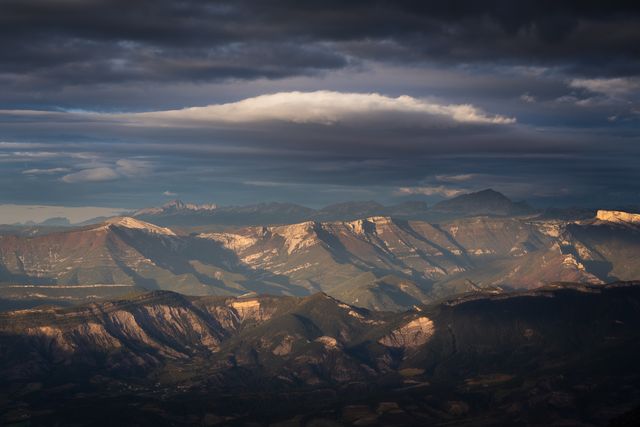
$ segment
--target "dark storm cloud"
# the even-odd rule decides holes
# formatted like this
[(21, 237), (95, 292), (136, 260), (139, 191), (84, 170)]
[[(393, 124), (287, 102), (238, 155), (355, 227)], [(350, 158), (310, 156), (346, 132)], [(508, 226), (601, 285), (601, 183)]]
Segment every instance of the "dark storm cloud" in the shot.
[(496, 62), (553, 65), (586, 74), (603, 75), (636, 74), (640, 68), (640, 28), (637, 23), (640, 6), (634, 1), (474, 1), (319, 1), (265, 0), (224, 2), (149, 0), (136, 1), (110, 0), (69, 1), (65, 0), (4, 0), (0, 6), (0, 78), (7, 89), (19, 91), (27, 87), (49, 89), (59, 86), (134, 81), (189, 81), (227, 79), (275, 78), (347, 67), (365, 59), (404, 63), (414, 61), (437, 61), (445, 63)]

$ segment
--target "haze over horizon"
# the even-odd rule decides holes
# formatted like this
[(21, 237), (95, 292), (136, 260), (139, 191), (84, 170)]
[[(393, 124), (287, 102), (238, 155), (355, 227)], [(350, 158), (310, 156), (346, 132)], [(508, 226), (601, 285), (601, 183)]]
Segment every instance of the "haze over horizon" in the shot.
[(0, 30), (4, 42), (0, 50), (0, 207), (23, 206), (23, 214), (32, 205), (129, 209), (158, 205), (172, 199), (228, 205), (275, 201), (297, 203), (315, 207), (348, 200), (375, 200), (387, 204), (419, 199), (430, 203), (490, 187), (512, 198), (537, 205), (607, 207), (639, 204), (640, 184), (638, 127), (640, 122), (640, 35), (637, 5), (631, 2), (503, 2), (351, 2), (347, 4), (328, 2), (250, 1), (232, 2), (163, 1), (127, 3), (101, 0), (83, 1), (3, 1)]

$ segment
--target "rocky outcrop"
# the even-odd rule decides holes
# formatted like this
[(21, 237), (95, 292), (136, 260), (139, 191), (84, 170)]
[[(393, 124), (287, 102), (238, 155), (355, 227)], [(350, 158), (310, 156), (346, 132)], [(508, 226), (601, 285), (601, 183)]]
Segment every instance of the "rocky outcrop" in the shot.
[(427, 317), (422, 316), (417, 318), (394, 330), (390, 333), (381, 338), (378, 342), (386, 347), (403, 348), (413, 348), (418, 347), (428, 342), (435, 332), (435, 326), (433, 321)]
[(596, 219), (603, 221), (613, 222), (618, 223), (622, 223), (635, 224), (640, 225), (640, 214), (630, 213), (622, 211), (604, 210), (598, 210), (596, 215)]
[(233, 251), (241, 251), (246, 249), (252, 246), (257, 243), (258, 239), (252, 236), (245, 236), (237, 234), (227, 233), (204, 233), (199, 235), (200, 238), (214, 240), (222, 244), (224, 247)]
[(149, 233), (168, 236), (174, 236), (176, 235), (171, 229), (157, 226), (153, 224), (135, 219), (130, 217), (115, 217), (117, 218), (112, 218), (103, 223), (102, 227), (107, 227), (111, 226), (120, 227), (126, 229), (130, 229), (143, 231)]
[(260, 299), (256, 298), (251, 299), (242, 299), (232, 300), (229, 304), (236, 312), (239, 320), (241, 322), (249, 320), (260, 322), (267, 320), (273, 315), (262, 305)]
[(319, 243), (316, 232), (320, 224), (310, 221), (292, 225), (268, 228), (275, 235), (283, 238), (287, 254), (291, 255), (295, 251), (303, 249)]

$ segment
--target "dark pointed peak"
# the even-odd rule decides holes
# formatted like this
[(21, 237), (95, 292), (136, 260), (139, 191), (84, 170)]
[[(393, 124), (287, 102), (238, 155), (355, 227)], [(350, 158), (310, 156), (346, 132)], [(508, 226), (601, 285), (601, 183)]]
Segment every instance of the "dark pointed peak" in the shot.
[(457, 197), (471, 196), (480, 197), (494, 198), (498, 198), (507, 200), (511, 200), (509, 198), (502, 193), (490, 188), (482, 190), (476, 192), (468, 193)]

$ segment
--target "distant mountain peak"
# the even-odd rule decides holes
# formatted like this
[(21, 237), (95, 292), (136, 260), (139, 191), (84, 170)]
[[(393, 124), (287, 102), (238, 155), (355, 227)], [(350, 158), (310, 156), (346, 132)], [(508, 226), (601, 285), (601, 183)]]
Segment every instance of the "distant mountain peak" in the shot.
[(505, 195), (491, 188), (487, 188), (489, 189), (486, 189), (471, 193), (466, 194), (468, 195), (491, 195), (503, 198), (508, 199)]
[(168, 209), (172, 208), (178, 210), (192, 210), (196, 211), (207, 210), (215, 210), (218, 206), (215, 204), (201, 204), (185, 203), (179, 199), (175, 199), (164, 204), (162, 208)]
[(159, 207), (144, 208), (135, 212), (132, 216), (155, 215), (159, 215), (183, 212), (207, 212), (217, 210), (217, 204), (200, 204), (186, 203), (178, 199), (176, 199), (168, 202)]
[(511, 215), (531, 212), (532, 208), (527, 204), (523, 202), (514, 202), (503, 194), (492, 189), (486, 189), (481, 191), (464, 194), (438, 203), (433, 207), (433, 211), (463, 213), (466, 215)]
[(472, 199), (470, 198), (479, 199), (497, 199), (511, 201), (509, 198), (502, 193), (491, 188), (480, 190), (481, 191), (467, 193), (457, 196), (448, 200), (463, 199)]

